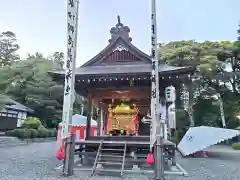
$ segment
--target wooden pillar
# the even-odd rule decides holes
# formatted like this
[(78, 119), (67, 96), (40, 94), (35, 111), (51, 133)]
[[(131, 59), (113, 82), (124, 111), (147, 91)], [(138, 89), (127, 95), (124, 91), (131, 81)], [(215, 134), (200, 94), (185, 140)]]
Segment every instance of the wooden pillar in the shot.
[(74, 172), (73, 173), (74, 169), (74, 159), (75, 143), (76, 136), (77, 135), (73, 134), (69, 137), (68, 136), (65, 147), (65, 152), (69, 152), (70, 153), (66, 153), (66, 156), (63, 163), (64, 163), (63, 166), (63, 175), (66, 176), (72, 176)]
[(86, 139), (88, 139), (90, 137), (91, 127), (92, 111), (92, 98), (90, 94), (88, 97), (88, 112), (87, 116), (86, 131)]
[(191, 77), (189, 77), (189, 79), (187, 81), (187, 87), (189, 94), (189, 101), (188, 110), (188, 114), (191, 128), (192, 127), (194, 127), (195, 126), (193, 114), (193, 89)]
[(100, 114), (100, 110), (101, 109), (97, 108), (97, 120), (96, 118), (97, 122), (97, 136), (100, 136), (101, 132), (101, 121), (100, 117), (101, 119)]
[(104, 113), (104, 135), (107, 131), (107, 124), (108, 114), (108, 110), (105, 110)]
[(103, 135), (103, 131), (104, 123), (103, 118), (104, 120), (104, 112), (102, 107), (101, 106), (100, 113), (100, 135)]

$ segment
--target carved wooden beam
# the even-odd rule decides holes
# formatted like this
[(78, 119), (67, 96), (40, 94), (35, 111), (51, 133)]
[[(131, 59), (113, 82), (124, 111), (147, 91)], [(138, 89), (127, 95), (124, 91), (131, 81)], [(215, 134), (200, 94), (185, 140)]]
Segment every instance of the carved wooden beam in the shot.
[(94, 93), (92, 93), (92, 97), (98, 99), (125, 99), (129, 98), (136, 99), (149, 99), (150, 97), (150, 92), (148, 91), (143, 91), (139, 90), (141, 91), (110, 91), (100, 92), (98, 91)]
[(105, 92), (120, 91), (134, 91), (132, 92), (139, 91), (148, 91), (150, 94), (150, 86), (139, 86), (131, 87), (127, 86), (129, 87), (123, 86), (109, 86), (107, 87), (102, 87), (92, 88), (88, 88), (88, 92), (92, 94), (94, 94), (100, 92)]

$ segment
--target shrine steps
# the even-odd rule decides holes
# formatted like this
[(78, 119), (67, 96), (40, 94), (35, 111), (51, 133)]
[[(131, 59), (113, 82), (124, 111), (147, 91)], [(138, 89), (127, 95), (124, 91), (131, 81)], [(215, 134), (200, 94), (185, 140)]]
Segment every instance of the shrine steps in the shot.
[(112, 172), (116, 173), (119, 172), (122, 177), (123, 175), (123, 174), (125, 166), (125, 161), (127, 148), (127, 144), (126, 141), (120, 149), (120, 147), (114, 148), (109, 149), (109, 148), (104, 146), (104, 142), (102, 140), (101, 142), (98, 149), (98, 150), (94, 163), (91, 174), (94, 175), (97, 171), (101, 173), (107, 172), (108, 173)]

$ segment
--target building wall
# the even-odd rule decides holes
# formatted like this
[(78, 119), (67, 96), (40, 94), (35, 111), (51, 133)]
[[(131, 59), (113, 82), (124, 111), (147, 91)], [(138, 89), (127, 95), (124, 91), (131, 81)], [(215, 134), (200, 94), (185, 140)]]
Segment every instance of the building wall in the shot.
[(3, 112), (10, 113), (6, 116), (11, 117), (12, 117), (12, 114), (17, 114), (17, 119), (18, 117), (17, 123), (17, 127), (20, 127), (23, 123), (24, 121), (27, 117), (27, 113), (26, 112), (11, 110), (7, 110), (5, 109), (0, 111)]

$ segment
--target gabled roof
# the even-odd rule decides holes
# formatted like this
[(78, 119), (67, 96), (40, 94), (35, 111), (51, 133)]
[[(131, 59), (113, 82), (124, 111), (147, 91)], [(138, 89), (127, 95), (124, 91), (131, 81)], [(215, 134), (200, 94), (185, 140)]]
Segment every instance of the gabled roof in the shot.
[[(118, 22), (115, 27), (112, 27), (110, 31), (111, 37), (109, 41), (109, 45), (106, 47), (99, 53), (80, 67), (76, 68), (76, 76), (78, 75), (82, 76), (89, 75), (94, 75), (98, 76), (112, 74), (129, 74), (146, 73), (150, 75), (152, 68), (152, 61), (150, 56), (140, 50), (131, 43), (132, 39), (129, 35), (130, 31), (129, 27), (122, 24), (118, 15)], [(159, 74), (174, 73), (187, 73), (192, 72), (196, 69), (193, 67), (178, 67), (172, 66), (165, 64), (159, 64)], [(63, 71), (54, 71), (52, 72), (48, 72), (52, 75), (60, 76), (64, 76), (65, 72)]]
[(145, 53), (140, 50), (131, 43), (132, 39), (133, 38), (129, 37), (130, 29), (128, 26), (125, 26), (121, 23), (120, 18), (118, 15), (118, 23), (114, 26), (116, 27), (112, 27), (110, 31), (111, 37), (109, 41), (109, 45), (106, 47), (99, 53), (87, 62), (80, 67), (85, 67), (95, 65), (97, 65), (97, 62), (104, 60), (106, 57), (120, 46), (124, 48), (125, 48), (126, 51), (128, 51), (139, 59), (143, 63), (151, 63), (151, 57)]
[(120, 46), (127, 49), (130, 53), (134, 54), (142, 63), (151, 64), (151, 57), (145, 53), (140, 50), (136, 47), (130, 42), (126, 41), (123, 37), (119, 36), (117, 38), (110, 42), (110, 44), (106, 47), (99, 53), (91, 59), (82, 65), (80, 68), (82, 67), (86, 67), (91, 66), (104, 59), (105, 58), (117, 48)]
[(10, 105), (5, 105), (5, 109), (9, 110), (13, 110), (32, 113), (35, 111), (15, 101), (9, 97), (7, 96), (5, 96), (7, 100), (9, 102), (8, 104)]

